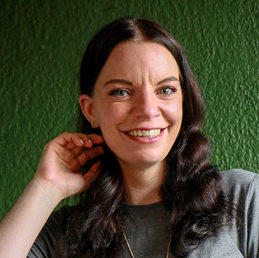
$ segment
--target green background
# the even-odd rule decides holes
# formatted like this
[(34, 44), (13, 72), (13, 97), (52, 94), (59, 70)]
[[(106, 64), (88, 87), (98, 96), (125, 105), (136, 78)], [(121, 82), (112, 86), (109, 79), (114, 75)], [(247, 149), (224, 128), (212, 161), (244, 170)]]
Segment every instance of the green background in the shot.
[(152, 19), (160, 23), (170, 30), (182, 44), (204, 95), (207, 110), (204, 130), (209, 137), (213, 147), (213, 161), (223, 170), (236, 167), (259, 172), (259, 111), (259, 85), (259, 0), (253, 0), (159, 0), (120, 0), (73, 0), (9, 0), (0, 2), (0, 98), (0, 119), (0, 219), (6, 214), (33, 176), (45, 144), (63, 131), (75, 131), (78, 102), (78, 72), (81, 59), (88, 41), (103, 25), (118, 17), (127, 16), (140, 16)]

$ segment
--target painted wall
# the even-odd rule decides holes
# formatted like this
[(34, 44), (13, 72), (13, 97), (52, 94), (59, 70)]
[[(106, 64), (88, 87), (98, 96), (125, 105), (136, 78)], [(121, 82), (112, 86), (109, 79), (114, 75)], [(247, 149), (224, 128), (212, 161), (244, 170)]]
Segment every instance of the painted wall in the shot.
[(73, 0), (47, 0), (43, 1), (27, 0), (10, 0), (0, 2), (0, 99), (0, 184), (0, 219), (6, 214), (34, 174), (45, 143), (64, 131), (75, 131), (78, 93), (78, 71), (81, 58), (88, 41), (99, 28), (115, 18), (126, 16), (140, 16), (153, 19), (167, 27), (184, 46), (187, 55), (204, 94), (207, 112), (206, 124), (204, 130), (211, 140), (213, 148), (213, 160), (222, 170), (237, 167), (259, 172), (259, 102), (259, 28), (259, 2), (255, 0), (151, 0)]

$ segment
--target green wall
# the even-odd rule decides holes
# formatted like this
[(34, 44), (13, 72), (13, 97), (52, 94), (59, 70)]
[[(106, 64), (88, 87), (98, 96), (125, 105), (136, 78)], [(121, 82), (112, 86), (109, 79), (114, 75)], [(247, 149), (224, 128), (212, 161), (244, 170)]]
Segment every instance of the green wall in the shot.
[(78, 93), (78, 68), (87, 42), (100, 27), (115, 18), (128, 15), (150, 18), (162, 24), (170, 30), (184, 46), (191, 65), (204, 93), (207, 112), (205, 131), (211, 140), (213, 148), (213, 160), (222, 170), (237, 167), (259, 172), (259, 117), (259, 82), (259, 0), (206, 0), (124, 0), (120, 1), (112, 0), (9, 0), (0, 2), (0, 98), (0, 114), (1, 118), (0, 139), (0, 220), (9, 210), (35, 172), (43, 147), (48, 141), (64, 131), (75, 131)]

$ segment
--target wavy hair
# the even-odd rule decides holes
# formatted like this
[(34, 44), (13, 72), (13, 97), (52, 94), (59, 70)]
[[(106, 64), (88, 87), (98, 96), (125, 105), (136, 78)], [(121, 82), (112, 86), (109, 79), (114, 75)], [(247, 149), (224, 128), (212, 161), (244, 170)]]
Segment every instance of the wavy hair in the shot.
[[(181, 46), (170, 33), (158, 24), (152, 21), (140, 18), (127, 18), (116, 20), (107, 25), (97, 33), (88, 45), (81, 64), (80, 79), (81, 94), (87, 94), (91, 97), (94, 93), (94, 86), (99, 74), (109, 55), (116, 45), (125, 41), (138, 42), (152, 41), (162, 45), (168, 49), (176, 61), (179, 68), (181, 85), (184, 96), (183, 105), (183, 121), (178, 137), (167, 157), (167, 166), (166, 177), (160, 191), (161, 198), (166, 208), (172, 215), (171, 226), (173, 234), (171, 245), (171, 251), (176, 256), (185, 257), (196, 247), (201, 239), (208, 235), (212, 235), (219, 227), (230, 224), (232, 216), (232, 207), (224, 194), (221, 184), (221, 177), (216, 167), (212, 166), (210, 162), (211, 151), (208, 139), (201, 133), (201, 128), (204, 117), (204, 106), (200, 90), (191, 70)], [(70, 257), (114, 257), (124, 241), (122, 231), (120, 226), (124, 217), (123, 203), (124, 189), (119, 166), (115, 156), (106, 145), (105, 154), (102, 158), (102, 172), (100, 178), (84, 193), (80, 202), (74, 208), (69, 220), (69, 224), (67, 232), (66, 255)], [(83, 117), (80, 124), (80, 131), (84, 133), (101, 133), (92, 127)]]

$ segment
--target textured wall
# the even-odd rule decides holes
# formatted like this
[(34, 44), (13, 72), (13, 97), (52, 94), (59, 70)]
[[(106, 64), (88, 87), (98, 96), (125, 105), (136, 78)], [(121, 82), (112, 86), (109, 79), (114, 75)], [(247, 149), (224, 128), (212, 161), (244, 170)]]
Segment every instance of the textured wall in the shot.
[(184, 46), (191, 65), (204, 93), (207, 112), (205, 131), (210, 138), (213, 146), (213, 160), (222, 169), (237, 167), (259, 172), (259, 134), (258, 130), (259, 88), (258, 84), (259, 74), (259, 4), (258, 0), (245, 1), (241, 0), (170, 0), (133, 0), (129, 1), (101, 0), (48, 0), (44, 1), (24, 0), (10, 0), (0, 2), (0, 16), (1, 22), (0, 35), (0, 114), (1, 118), (0, 137), (0, 220), (11, 207), (35, 172), (44, 144), (63, 131), (75, 131), (78, 91), (77, 81), (79, 64), (86, 45), (91, 36), (103, 25), (115, 18), (128, 15), (145, 17), (153, 19), (167, 27)]

